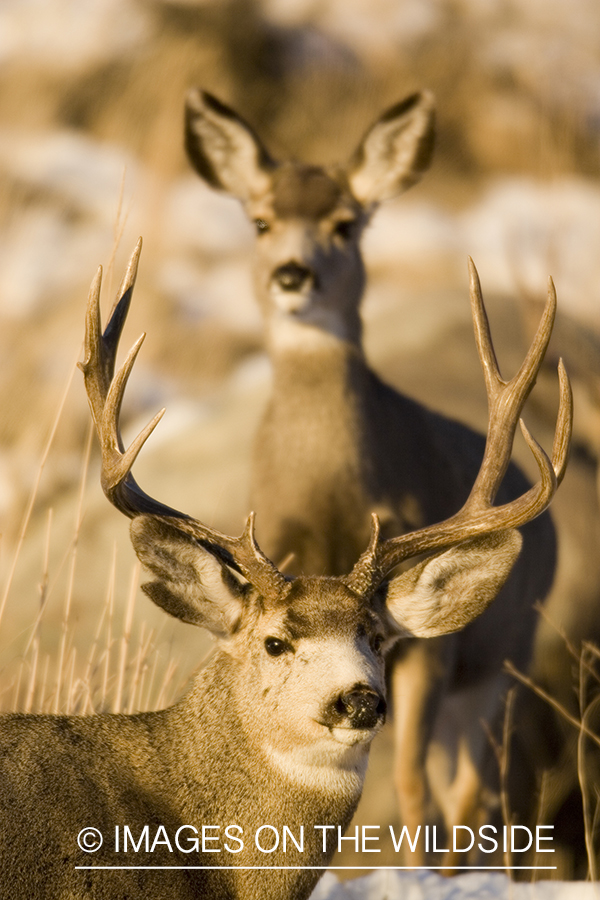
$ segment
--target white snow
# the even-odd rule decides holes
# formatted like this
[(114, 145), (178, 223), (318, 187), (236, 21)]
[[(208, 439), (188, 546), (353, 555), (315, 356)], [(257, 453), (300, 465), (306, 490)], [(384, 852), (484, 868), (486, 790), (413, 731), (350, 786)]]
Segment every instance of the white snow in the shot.
[(340, 883), (332, 872), (327, 872), (311, 896), (311, 900), (600, 900), (600, 888), (597, 884), (542, 881), (534, 883), (513, 883), (503, 872), (473, 872), (447, 878), (430, 871), (402, 871), (378, 870), (367, 876)]

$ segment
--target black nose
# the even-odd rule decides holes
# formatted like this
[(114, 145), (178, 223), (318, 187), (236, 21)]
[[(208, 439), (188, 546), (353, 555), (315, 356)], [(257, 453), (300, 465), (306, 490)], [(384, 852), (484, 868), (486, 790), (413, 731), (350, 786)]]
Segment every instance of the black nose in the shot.
[(273, 274), (273, 278), (279, 286), (285, 291), (299, 291), (308, 281), (312, 280), (312, 273), (310, 269), (304, 266), (294, 262), (290, 262), (277, 268)]
[(347, 719), (353, 728), (362, 729), (374, 728), (378, 723), (384, 721), (386, 713), (386, 700), (379, 694), (368, 687), (360, 687), (339, 696), (334, 704), (335, 710), (340, 719)]

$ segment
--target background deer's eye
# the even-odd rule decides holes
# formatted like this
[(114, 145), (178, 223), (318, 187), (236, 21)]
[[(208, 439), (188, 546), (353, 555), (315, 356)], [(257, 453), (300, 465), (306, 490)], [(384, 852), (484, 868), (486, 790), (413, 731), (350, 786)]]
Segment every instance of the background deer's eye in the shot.
[(356, 220), (342, 220), (337, 222), (334, 228), (335, 235), (345, 240), (349, 240), (353, 238), (355, 234), (357, 224)]
[(275, 637), (267, 637), (265, 640), (265, 649), (270, 656), (276, 657), (290, 651), (292, 648), (287, 642)]
[(254, 222), (258, 235), (266, 233), (270, 230), (270, 226), (268, 224), (265, 220), (261, 218), (254, 219)]

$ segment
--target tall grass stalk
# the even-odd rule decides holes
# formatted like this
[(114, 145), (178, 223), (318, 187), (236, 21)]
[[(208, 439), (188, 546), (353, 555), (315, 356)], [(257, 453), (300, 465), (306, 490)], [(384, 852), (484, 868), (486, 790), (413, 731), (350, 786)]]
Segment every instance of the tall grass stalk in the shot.
[[(120, 654), (117, 673), (117, 684), (113, 704), (113, 711), (120, 711), (123, 707), (123, 693), (125, 680), (128, 650), (131, 642), (131, 631), (140, 570), (141, 566), (138, 562), (133, 569), (132, 575), (126, 608), (124, 628), (120, 644)], [(135, 688), (135, 678), (134, 680), (133, 688)]]
[(0, 627), (8, 598), (12, 585), (18, 560), (21, 552), (39, 489), (42, 477), (66, 402), (76, 369), (76, 364), (81, 354), (81, 347), (77, 351), (77, 356), (70, 367), (68, 376), (51, 429), (44, 448), (41, 459), (23, 519), (12, 561), (2, 596), (0, 600)]
[[(88, 426), (80, 484), (74, 527), (73, 537), (71, 543), (71, 554), (67, 589), (65, 597), (65, 602), (58, 662), (58, 670), (56, 683), (55, 706), (54, 712), (59, 713), (61, 706), (61, 697), (62, 675), (69, 634), (69, 620), (73, 595), (73, 590), (75, 575), (78, 545), (83, 513), (83, 503), (91, 450), (91, 444), (93, 432), (93, 427), (91, 421)], [(66, 695), (70, 697), (70, 692)]]

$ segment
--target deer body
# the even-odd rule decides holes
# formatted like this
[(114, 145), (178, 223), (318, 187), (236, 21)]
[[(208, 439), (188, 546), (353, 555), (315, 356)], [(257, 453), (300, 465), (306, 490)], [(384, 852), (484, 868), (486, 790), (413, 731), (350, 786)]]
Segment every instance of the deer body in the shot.
[[(368, 538), (370, 512), (376, 509), (386, 536), (408, 531), (435, 520), (437, 510), (450, 514), (458, 496), (466, 497), (479, 463), (470, 473), (459, 472), (436, 439), (442, 418), (427, 412), (380, 381), (368, 367), (360, 351), (333, 339), (327, 347), (272, 355), (275, 388), (255, 441), (253, 476), (253, 499), (264, 515), (259, 529), (263, 543), (271, 548), (272, 557), (282, 559), (293, 553), (290, 571), (324, 573), (344, 571)], [(478, 441), (478, 449), (483, 452), (483, 441)], [(428, 446), (427, 457), (421, 450)]]
[[(387, 538), (442, 519), (463, 503), (476, 476), (483, 453), (484, 439), (472, 430), (431, 411), (384, 384), (370, 368), (362, 352), (360, 309), (365, 280), (359, 237), (377, 205), (415, 183), (429, 164), (433, 139), (432, 101), (428, 94), (414, 95), (386, 112), (366, 134), (347, 166), (326, 168), (273, 160), (248, 124), (209, 95), (191, 91), (187, 106), (186, 145), (192, 164), (208, 184), (239, 198), (258, 229), (253, 280), (265, 322), (267, 345), (273, 368), (272, 396), (256, 437), (253, 470), (252, 505), (259, 515), (259, 540), (272, 559), (290, 559), (289, 572), (337, 575), (347, 570), (367, 538), (370, 512), (377, 511)], [(428, 747), (434, 735), (447, 744), (451, 782), (436, 797), (447, 826), (472, 824), (482, 812), (483, 771), (491, 749), (479, 721), (493, 725), (499, 715), (508, 680), (501, 670), (506, 657), (522, 668), (528, 664), (535, 626), (534, 604), (545, 597), (553, 580), (556, 536), (549, 517), (542, 517), (524, 531), (524, 554), (494, 606), (462, 632), (425, 644), (414, 641), (398, 645), (390, 663), (396, 738), (395, 778), (402, 820), (411, 830), (431, 820), (425, 767)], [(523, 474), (511, 464), (500, 492), (505, 500), (527, 489)], [(453, 734), (436, 735), (444, 696), (454, 693)], [(420, 852), (409, 857), (415, 865), (424, 862)]]
[[(552, 462), (523, 429), (540, 471), (540, 483), (505, 505), (492, 505), (509, 458), (516, 419), (541, 363), (554, 316), (552, 294), (542, 326), (517, 378), (507, 384), (498, 381), (479, 288), (474, 279), (472, 295), (480, 352), (489, 372), (490, 434), (479, 473), (464, 506), (444, 521), (383, 541), (374, 515), (369, 545), (345, 576), (284, 576), (259, 548), (254, 537), (253, 513), (239, 539), (225, 535), (143, 493), (131, 474), (132, 464), (163, 413), (159, 414), (125, 450), (119, 431), (119, 416), (126, 384), (141, 345), (139, 340), (115, 375), (116, 350), (133, 291), (140, 246), (132, 257), (106, 330), (100, 331), (100, 273), (91, 287), (86, 326), (85, 359), (81, 366), (102, 452), (102, 486), (109, 500), (130, 519), (133, 549), (153, 579), (143, 587), (151, 601), (186, 623), (209, 629), (219, 645), (215, 656), (180, 702), (165, 710), (134, 715), (62, 716), (9, 715), (0, 717), (0, 896), (84, 900), (195, 898), (201, 900), (306, 900), (337, 846), (333, 839), (324, 848), (319, 826), (347, 827), (360, 797), (371, 742), (386, 718), (384, 651), (401, 636), (440, 638), (465, 626), (484, 611), (502, 587), (519, 554), (522, 540), (516, 528), (543, 512), (564, 474), (570, 434), (571, 407), (567, 376), (561, 369), (561, 405)], [(78, 846), (78, 837), (91, 827), (99, 830), (105, 842), (93, 854)], [(430, 555), (402, 573), (394, 574), (400, 564), (423, 553)], [(208, 847), (189, 845), (190, 833), (203, 837), (208, 827)], [(267, 827), (261, 845), (274, 852), (262, 853), (255, 836)], [(124, 848), (126, 827), (137, 847)], [(305, 842), (283, 844), (286, 826), (297, 842)], [(140, 852), (144, 828), (149, 834)]]

